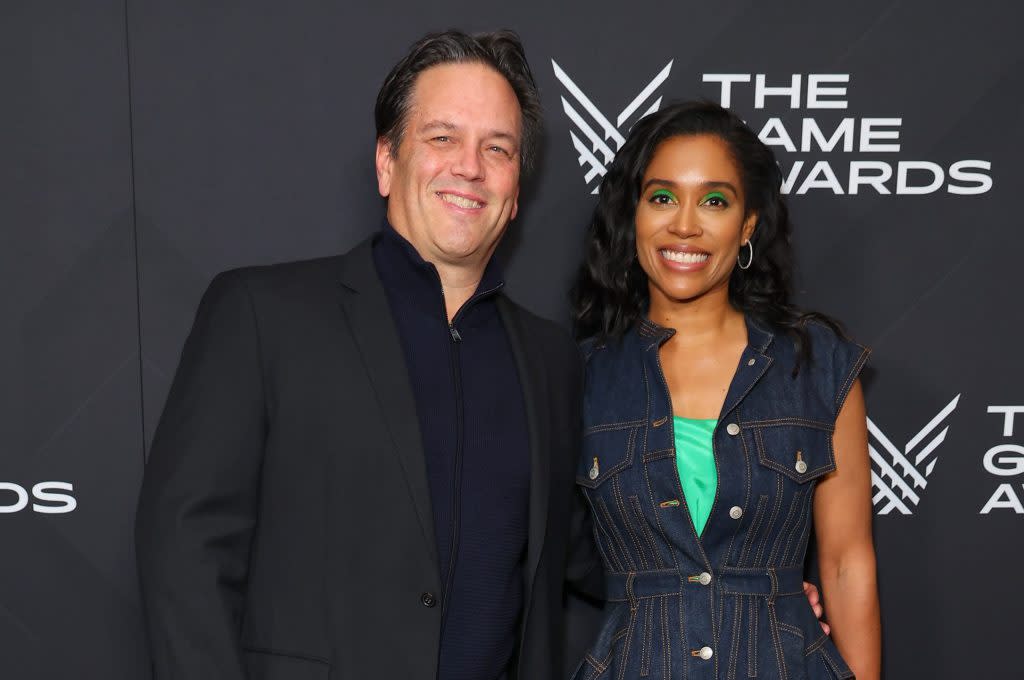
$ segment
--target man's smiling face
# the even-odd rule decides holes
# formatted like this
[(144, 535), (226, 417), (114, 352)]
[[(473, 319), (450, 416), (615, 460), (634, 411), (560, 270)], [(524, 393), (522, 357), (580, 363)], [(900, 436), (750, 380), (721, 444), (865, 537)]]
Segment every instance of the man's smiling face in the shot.
[(478, 265), (487, 262), (510, 220), (516, 215), (519, 185), (522, 118), (516, 94), (504, 77), (487, 65), (476, 63), (456, 63), (431, 67), (419, 75), (414, 86), (404, 132), (396, 155), (385, 141), (378, 141), (376, 159), (379, 192), (388, 199), (387, 217), (392, 226), (409, 241), (426, 261), (453, 265)]

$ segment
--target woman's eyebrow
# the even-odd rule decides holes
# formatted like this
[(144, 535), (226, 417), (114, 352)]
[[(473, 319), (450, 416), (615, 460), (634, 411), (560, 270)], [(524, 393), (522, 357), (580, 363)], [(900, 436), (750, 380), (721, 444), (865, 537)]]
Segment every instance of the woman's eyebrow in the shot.
[[(735, 195), (738, 195), (738, 191), (734, 185), (728, 181), (710, 180), (699, 183), (700, 187), (706, 190), (711, 189), (723, 188), (728, 190)], [(660, 178), (651, 178), (642, 185), (642, 190), (646, 191), (650, 186), (654, 185), (665, 186), (673, 188), (678, 187), (677, 183), (671, 180)]]

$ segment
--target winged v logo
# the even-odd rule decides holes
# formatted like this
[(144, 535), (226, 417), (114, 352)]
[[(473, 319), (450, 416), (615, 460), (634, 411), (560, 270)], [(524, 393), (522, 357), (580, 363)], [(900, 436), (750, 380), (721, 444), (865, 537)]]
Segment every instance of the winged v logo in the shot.
[[(912, 514), (912, 507), (920, 502), (920, 492), (926, 488), (927, 481), (937, 462), (937, 456), (931, 455), (945, 439), (950, 426), (942, 427), (944, 422), (957, 406), (960, 396), (959, 394), (950, 402), (906, 444), (902, 451), (892, 443), (880, 429), (868, 417), (867, 424), (869, 435), (869, 452), (872, 463), (872, 486), (875, 490), (872, 500), (878, 515), (888, 514), (894, 509), (905, 515)], [(941, 427), (937, 434), (932, 434)]]
[[(573, 101), (563, 95), (561, 101), (565, 112), (583, 138), (574, 131), (569, 132), (574, 147), (578, 153), (578, 162), (586, 171), (584, 179), (588, 186), (593, 180), (606, 174), (607, 166), (625, 141), (625, 134), (636, 120), (657, 111), (662, 101), (661, 95), (639, 116), (627, 127), (623, 127), (665, 81), (670, 74), (673, 61), (669, 62), (626, 106), (616, 117), (614, 125), (597, 107), (559, 65), (552, 59), (553, 69), (556, 77), (564, 86)], [(592, 193), (597, 194), (600, 180), (593, 188)], [(579, 109), (586, 113), (589, 118), (584, 116)]]

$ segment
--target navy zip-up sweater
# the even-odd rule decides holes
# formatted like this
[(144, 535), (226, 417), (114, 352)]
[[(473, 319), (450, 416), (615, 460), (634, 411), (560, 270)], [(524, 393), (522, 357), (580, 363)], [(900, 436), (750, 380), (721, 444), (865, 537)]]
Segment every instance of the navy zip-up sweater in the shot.
[(421, 258), (411, 244), (386, 224), (374, 243), (373, 256), (399, 334), (417, 410), (429, 483), (442, 586), (440, 597), (442, 627), (437, 679), (442, 680), (505, 680), (516, 648), (523, 598), (523, 566), (528, 533), (529, 469), (528, 431), (522, 392), (515, 362), (495, 300), (504, 284), (497, 264), (492, 258), (476, 291), (448, 324), (440, 278), (434, 266)]

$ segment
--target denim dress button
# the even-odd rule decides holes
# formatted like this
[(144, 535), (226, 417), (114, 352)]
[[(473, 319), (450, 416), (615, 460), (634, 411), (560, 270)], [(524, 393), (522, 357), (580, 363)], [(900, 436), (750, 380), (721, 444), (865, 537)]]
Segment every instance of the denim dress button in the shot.
[(429, 608), (435, 607), (436, 603), (436, 599), (435, 595), (429, 592), (425, 592), (420, 595), (420, 600), (423, 605)]
[(729, 511), (729, 515), (732, 519), (737, 520), (741, 518), (743, 514), (742, 508), (738, 506), (733, 506)]
[(710, 584), (712, 580), (711, 574), (707, 572), (702, 572), (698, 578), (700, 584), (706, 586)]
[(703, 646), (699, 651), (699, 655), (701, 659), (705, 660), (709, 660), (713, 657), (713, 652), (712, 648), (708, 646)]
[(798, 450), (796, 453), (796, 461), (794, 467), (798, 474), (803, 474), (807, 471), (808, 467), (806, 463), (803, 459), (802, 451)]
[(740, 427), (735, 423), (729, 423), (726, 428), (727, 434), (734, 436), (740, 433)]

